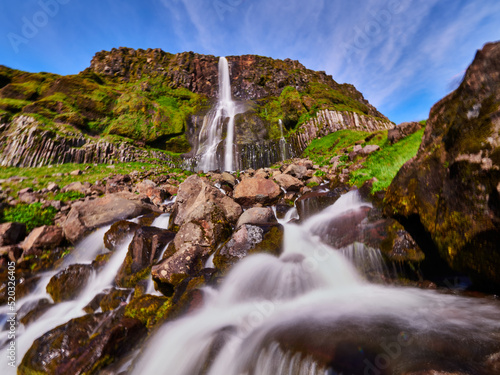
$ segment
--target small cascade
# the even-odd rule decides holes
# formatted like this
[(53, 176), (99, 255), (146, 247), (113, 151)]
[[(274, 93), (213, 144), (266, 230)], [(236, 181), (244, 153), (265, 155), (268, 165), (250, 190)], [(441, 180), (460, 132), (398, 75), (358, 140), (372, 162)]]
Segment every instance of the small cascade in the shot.
[[(234, 118), (237, 113), (236, 104), (232, 99), (228, 63), (226, 57), (220, 57), (219, 62), (219, 96), (217, 106), (205, 117), (202, 128), (199, 135), (199, 142), (200, 146), (197, 153), (199, 156), (198, 170), (207, 171), (219, 169), (230, 171), (234, 171)], [(218, 150), (222, 143), (224, 126), (226, 118), (228, 119), (224, 150), (224, 158), (222, 159)]]
[[(189, 315), (161, 327), (149, 342), (130, 370), (132, 374), (150, 374), (167, 372), (173, 375), (257, 375), (322, 374), (410, 373), (420, 363), (452, 364), (455, 372), (472, 367), (497, 345), (497, 336), (500, 332), (500, 311), (497, 303), (442, 294), (432, 291), (369, 284), (349, 260), (375, 267), (377, 258), (371, 251), (356, 244), (339, 251), (321, 242), (321, 234), (328, 229), (323, 225), (344, 215), (367, 207), (355, 191), (340, 197), (334, 205), (311, 217), (300, 225), (285, 223), (284, 251), (280, 257), (263, 254), (256, 254), (246, 257), (234, 266), (218, 289), (206, 288), (203, 306)], [(398, 354), (389, 356), (397, 343)], [(383, 349), (390, 346), (392, 351), (387, 353)]]

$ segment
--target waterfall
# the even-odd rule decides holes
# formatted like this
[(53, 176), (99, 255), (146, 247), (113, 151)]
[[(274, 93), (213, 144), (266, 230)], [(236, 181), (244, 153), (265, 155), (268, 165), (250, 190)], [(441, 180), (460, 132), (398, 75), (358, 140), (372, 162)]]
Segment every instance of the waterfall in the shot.
[(336, 203), (299, 225), (285, 224), (284, 251), (280, 257), (263, 254), (251, 255), (236, 264), (217, 290), (206, 287), (203, 306), (189, 315), (161, 327), (151, 339), (131, 370), (133, 374), (167, 373), (173, 375), (287, 375), (294, 374), (325, 375), (337, 373), (354, 374), (393, 374), (410, 373), (416, 364), (436, 363), (451, 366), (457, 371), (478, 366), (474, 361), (481, 361), (487, 344), (496, 347), (496, 336), (500, 331), (500, 310), (497, 303), (443, 294), (433, 291), (370, 284), (358, 272), (345, 255), (354, 258), (359, 257), (359, 247), (355, 246), (343, 252), (326, 245), (320, 238), (327, 222), (341, 218), (344, 214), (367, 207), (356, 192), (352, 191), (339, 198)]
[[(202, 128), (199, 135), (199, 142), (200, 146), (197, 154), (200, 155), (198, 166), (198, 170), (209, 171), (223, 168), (227, 171), (234, 171), (234, 118), (236, 114), (236, 103), (232, 100), (229, 71), (228, 63), (226, 57), (220, 57), (218, 69), (219, 73), (219, 96), (217, 104), (214, 110), (210, 111), (205, 117)], [(218, 152), (219, 145), (222, 144), (224, 123), (226, 118), (228, 118), (226, 136), (224, 148), (224, 158), (223, 163), (220, 159)]]
[(287, 146), (286, 148), (287, 143), (285, 138), (284, 137), (282, 120), (280, 119), (279, 118), (280, 136), (279, 142), (280, 148), (280, 152), (281, 160), (286, 160), (287, 158)]

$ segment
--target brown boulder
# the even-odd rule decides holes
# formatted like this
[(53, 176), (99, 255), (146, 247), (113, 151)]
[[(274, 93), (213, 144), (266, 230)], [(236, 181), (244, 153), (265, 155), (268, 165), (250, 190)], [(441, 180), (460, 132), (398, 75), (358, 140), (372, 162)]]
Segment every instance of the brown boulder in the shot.
[(26, 239), (22, 242), (21, 246), (24, 250), (24, 254), (27, 255), (31, 254), (41, 249), (53, 249), (57, 247), (62, 243), (63, 239), (63, 231), (61, 227), (55, 226), (42, 226), (32, 230)]
[(233, 196), (236, 202), (245, 206), (251, 206), (257, 203), (266, 204), (272, 204), (277, 201), (281, 192), (279, 185), (272, 181), (267, 179), (257, 178), (248, 178), (236, 185)]
[(65, 236), (70, 242), (75, 243), (93, 230), (102, 226), (110, 224), (120, 220), (124, 220), (136, 217), (150, 212), (155, 210), (154, 206), (136, 200), (141, 197), (134, 194), (127, 193), (125, 194), (113, 194), (94, 200), (86, 202), (78, 202), (72, 205), (71, 209), (63, 224), (63, 228)]
[(174, 225), (181, 225), (185, 222), (200, 218), (200, 211), (206, 211), (206, 209), (200, 210), (198, 206), (210, 203), (210, 207), (218, 206), (223, 212), (227, 220), (231, 223), (235, 223), (242, 212), (241, 206), (210, 184), (207, 180), (196, 175), (193, 175), (189, 177), (180, 185), (173, 213), (173, 221)]
[(273, 211), (270, 207), (254, 207), (245, 211), (240, 217), (236, 225), (236, 229), (245, 224), (251, 224), (255, 225), (266, 224), (277, 223), (277, 221)]
[(282, 174), (275, 176), (274, 179), (280, 186), (281, 187), (287, 191), (300, 191), (300, 190), (304, 185), (304, 183), (297, 178), (287, 174)]

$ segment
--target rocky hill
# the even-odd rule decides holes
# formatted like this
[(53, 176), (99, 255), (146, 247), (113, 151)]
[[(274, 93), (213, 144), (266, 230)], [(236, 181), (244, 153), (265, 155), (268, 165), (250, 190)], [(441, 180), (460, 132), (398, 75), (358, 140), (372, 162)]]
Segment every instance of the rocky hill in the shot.
[(386, 197), (388, 213), (399, 219), (428, 252), (437, 252), (454, 269), (465, 272), (488, 287), (500, 286), (500, 76), (500, 42), (485, 45), (477, 54), (462, 83), (458, 89), (440, 101), (432, 108), (420, 149), (416, 157), (404, 165), (389, 188)]
[[(189, 53), (169, 54), (158, 49), (138, 50), (120, 48), (96, 53), (89, 68), (76, 75), (63, 76), (47, 73), (27, 73), (0, 66), (0, 127), (2, 142), (0, 164), (15, 166), (30, 166), (69, 162), (129, 161), (120, 156), (120, 150), (125, 150), (130, 159), (158, 158), (172, 162), (175, 158), (171, 153), (192, 155), (196, 152), (197, 138), (205, 116), (215, 102), (218, 91), (218, 57)], [(254, 55), (228, 57), (232, 86), (232, 96), (246, 109), (236, 117), (236, 142), (240, 145), (250, 145), (277, 140), (282, 135), (277, 121), (282, 118), (287, 138), (310, 132), (300, 128), (303, 124), (315, 122), (318, 113), (333, 112), (340, 120), (337, 126), (328, 125), (325, 129), (347, 128), (353, 125), (363, 128), (367, 123), (386, 128), (392, 124), (366, 100), (352, 85), (339, 84), (323, 72), (317, 72), (307, 69), (299, 62), (288, 59), (282, 61)], [(303, 149), (311, 136), (300, 136), (301, 141), (290, 142)], [(166, 152), (162, 157), (155, 149)]]

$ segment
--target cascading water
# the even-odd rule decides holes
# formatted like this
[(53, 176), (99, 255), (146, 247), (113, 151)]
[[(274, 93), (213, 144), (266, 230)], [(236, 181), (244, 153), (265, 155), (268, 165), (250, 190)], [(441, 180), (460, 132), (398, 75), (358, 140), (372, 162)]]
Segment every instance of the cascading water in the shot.
[(287, 159), (287, 147), (286, 140), (284, 137), (282, 120), (280, 119), (279, 118), (280, 136), (279, 142), (280, 148), (281, 160), (283, 160)]
[[(16, 334), (16, 356), (20, 361), (36, 339), (52, 329), (70, 320), (84, 315), (84, 307), (88, 305), (97, 294), (112, 286), (116, 275), (125, 258), (130, 243), (133, 238), (129, 238), (114, 252), (109, 261), (99, 272), (93, 274), (88, 281), (87, 285), (75, 300), (59, 303), (54, 305), (35, 321), (25, 327), (20, 326)], [(105, 251), (103, 243), (103, 236), (111, 227), (107, 226), (99, 229), (78, 244), (70, 257), (66, 258), (59, 269), (47, 273), (39, 282), (36, 290), (28, 296), (18, 301), (17, 305), (21, 310), (24, 305), (43, 299), (53, 300), (46, 291), (46, 287), (52, 277), (59, 271), (72, 264), (87, 264), (93, 261), (97, 255)], [(9, 374), (14, 369), (1, 360), (0, 368), (2, 374)], [(5, 338), (0, 337), (3, 343)]]
[[(198, 152), (199, 158), (198, 170), (209, 171), (223, 168), (227, 171), (234, 171), (234, 118), (236, 114), (236, 103), (232, 100), (229, 71), (228, 63), (226, 57), (220, 57), (219, 62), (219, 96), (216, 108), (205, 117), (202, 128), (199, 135), (199, 142), (200, 146)], [(222, 140), (224, 123), (226, 118), (228, 118), (224, 157), (223, 163), (219, 158), (217, 152)]]
[(373, 285), (365, 281), (342, 253), (320, 242), (321, 233), (326, 227), (319, 224), (334, 220), (349, 211), (361, 209), (365, 206), (354, 191), (342, 196), (333, 206), (307, 220), (301, 225), (285, 224), (284, 253), (278, 258), (263, 254), (252, 255), (239, 262), (226, 277), (218, 291), (207, 287), (203, 307), (190, 315), (161, 327), (133, 365), (132, 374), (213, 375), (256, 375), (377, 374), (381, 375), (410, 373), (435, 363), (438, 368), (471, 374), (495, 374), (478, 363), (494, 350), (499, 351), (500, 317), (499, 306), (495, 303), (416, 289)]

